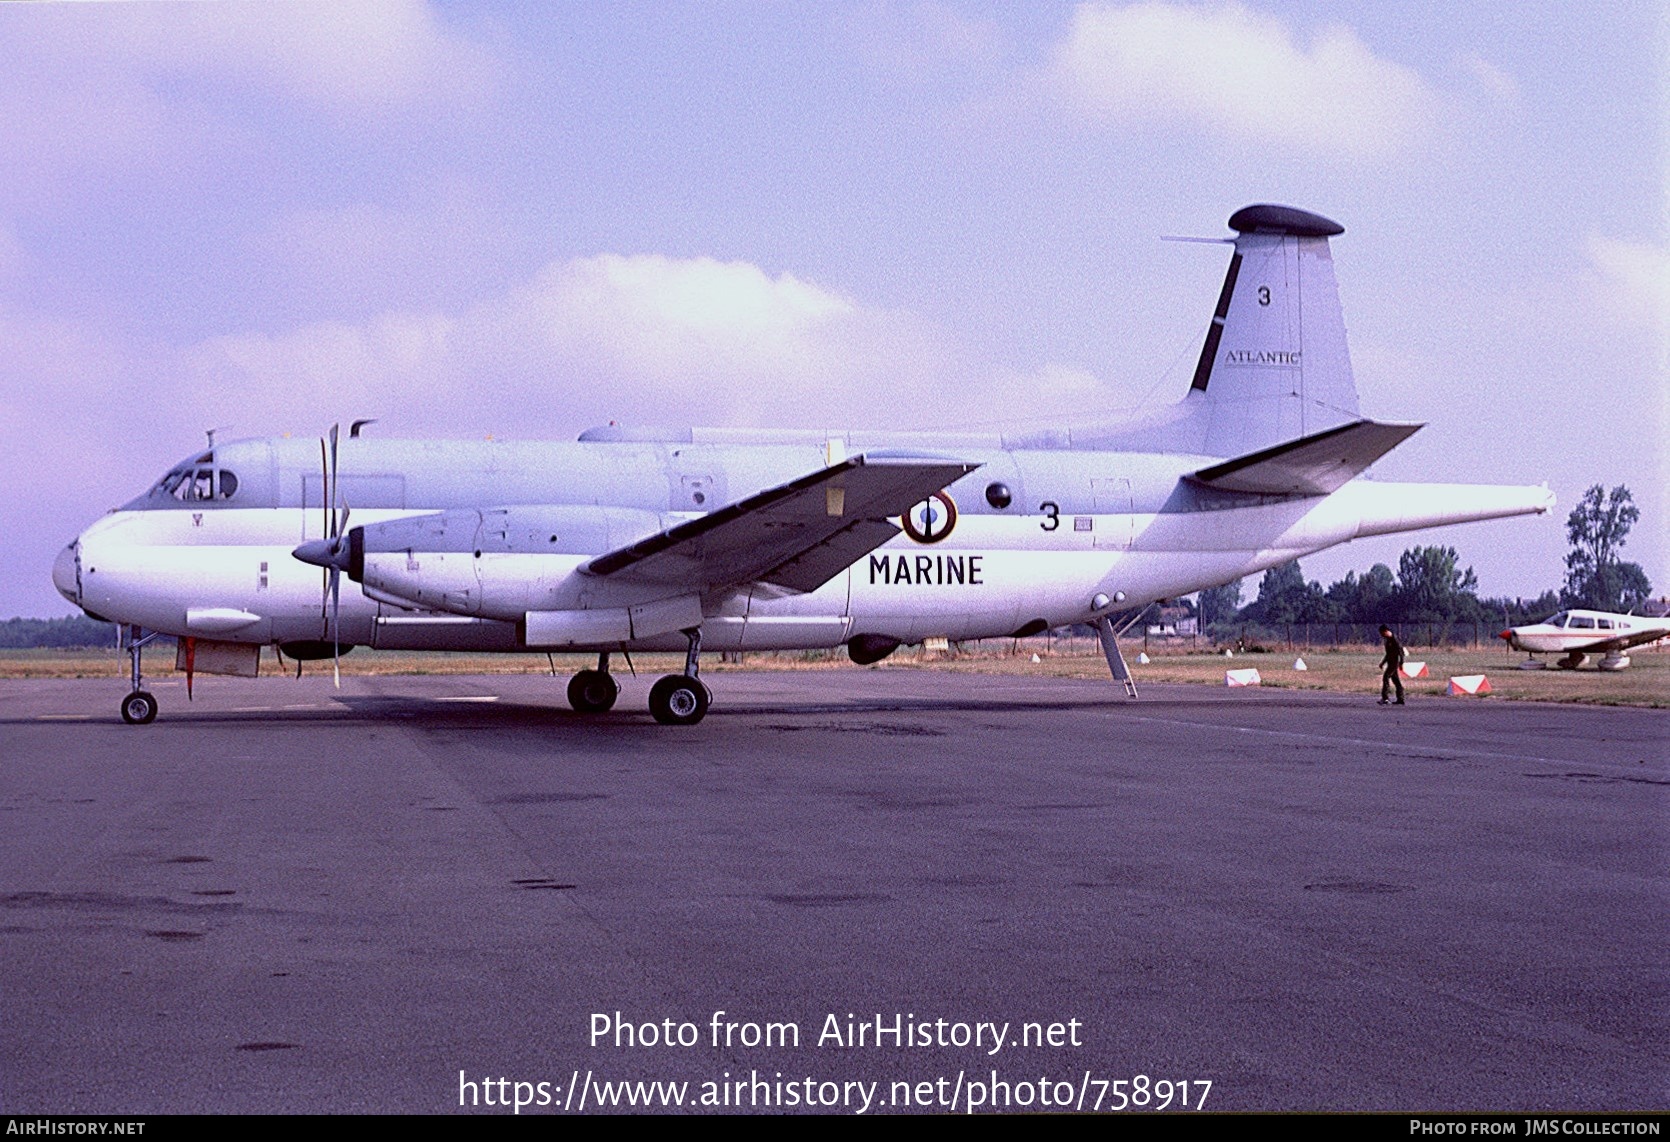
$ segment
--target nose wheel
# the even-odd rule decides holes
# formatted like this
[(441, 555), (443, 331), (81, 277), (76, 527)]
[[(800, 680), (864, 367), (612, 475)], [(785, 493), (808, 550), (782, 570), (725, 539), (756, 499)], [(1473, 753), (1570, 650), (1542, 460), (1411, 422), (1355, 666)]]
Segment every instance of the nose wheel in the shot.
[(148, 724), (154, 720), (158, 712), (158, 702), (151, 693), (141, 690), (136, 690), (123, 699), (121, 706), (121, 715), (125, 723), (139, 725)]
[(649, 709), (657, 722), (666, 725), (695, 725), (705, 717), (711, 702), (711, 693), (698, 677), (700, 641), (700, 628), (691, 628), (683, 632), (689, 640), (685, 672), (681, 674), (664, 676), (653, 685), (649, 697)]

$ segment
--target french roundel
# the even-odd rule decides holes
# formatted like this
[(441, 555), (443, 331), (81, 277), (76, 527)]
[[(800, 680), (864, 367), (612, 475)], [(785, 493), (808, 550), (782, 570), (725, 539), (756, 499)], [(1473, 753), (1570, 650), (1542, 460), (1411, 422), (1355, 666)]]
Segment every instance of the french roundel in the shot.
[(925, 544), (937, 543), (949, 536), (954, 528), (957, 520), (957, 508), (947, 492), (940, 491), (915, 505), (901, 517), (901, 524), (906, 534), (914, 541)]

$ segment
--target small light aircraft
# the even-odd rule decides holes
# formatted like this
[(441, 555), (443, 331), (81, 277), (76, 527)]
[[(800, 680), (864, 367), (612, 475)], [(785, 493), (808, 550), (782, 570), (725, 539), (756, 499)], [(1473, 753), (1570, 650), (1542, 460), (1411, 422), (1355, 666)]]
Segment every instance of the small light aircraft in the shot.
[(52, 577), (61, 593), (88, 613), (124, 625), (133, 686), (120, 708), (127, 722), (150, 722), (158, 704), (142, 687), (141, 647), (160, 632), (180, 637), (176, 666), (193, 673), (255, 674), (265, 645), (296, 659), (332, 658), (357, 647), (597, 654), (567, 685), (570, 705), (587, 714), (611, 709), (619, 693), (609, 656), (635, 650), (684, 651), (686, 668), (654, 683), (648, 705), (658, 722), (691, 725), (705, 716), (712, 696), (698, 676), (699, 652), (843, 647), (861, 665), (928, 638), (1021, 637), (1077, 622), (1096, 626), (1113, 676), (1135, 697), (1114, 621), (1155, 601), (1215, 586), (1355, 538), (1548, 511), (1555, 500), (1547, 488), (1379, 483), (1356, 477), (1420, 427), (1360, 417), (1328, 240), (1344, 228), (1303, 209), (1256, 204), (1230, 217), (1232, 257), (1188, 391), (1180, 402), (1142, 421), (1011, 435), (603, 427), (568, 442), (391, 441), (334, 429), (319, 442), (274, 438), (227, 442), (175, 464), (150, 490), (90, 526), (59, 555)]
[[(1670, 637), (1670, 619), (1570, 608), (1537, 623), (1503, 630), (1500, 635), (1512, 648), (1529, 652), (1564, 653), (1555, 664), (1563, 669), (1576, 669), (1584, 665), (1591, 654), (1604, 653), (1598, 669), (1610, 671), (1624, 670), (1632, 661), (1625, 652), (1633, 647)], [(1542, 667), (1541, 660), (1531, 659), (1521, 666), (1532, 668)]]

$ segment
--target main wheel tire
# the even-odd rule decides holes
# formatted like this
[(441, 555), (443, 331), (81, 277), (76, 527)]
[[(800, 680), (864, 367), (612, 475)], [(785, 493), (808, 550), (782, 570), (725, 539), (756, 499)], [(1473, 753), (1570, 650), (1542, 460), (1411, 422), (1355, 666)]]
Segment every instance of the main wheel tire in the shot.
[(123, 700), (121, 706), (121, 716), (127, 724), (148, 724), (154, 720), (158, 711), (158, 701), (147, 691), (134, 691)]
[(658, 680), (652, 688), (649, 698), (649, 709), (657, 722), (668, 725), (694, 725), (702, 720), (710, 706), (710, 693), (705, 685), (698, 680), (684, 675), (669, 675)]
[(587, 669), (578, 672), (570, 681), (567, 688), (568, 699), (573, 709), (581, 713), (600, 713), (611, 709), (618, 698), (619, 684), (610, 673), (592, 669)]

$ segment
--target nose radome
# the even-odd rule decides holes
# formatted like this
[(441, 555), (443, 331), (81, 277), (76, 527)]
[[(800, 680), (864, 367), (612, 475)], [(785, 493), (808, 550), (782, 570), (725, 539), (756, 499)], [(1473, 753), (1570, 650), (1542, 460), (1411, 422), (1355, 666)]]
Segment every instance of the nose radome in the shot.
[(72, 543), (62, 550), (55, 559), (52, 574), (53, 583), (59, 592), (71, 602), (79, 605), (76, 570), (76, 545)]

